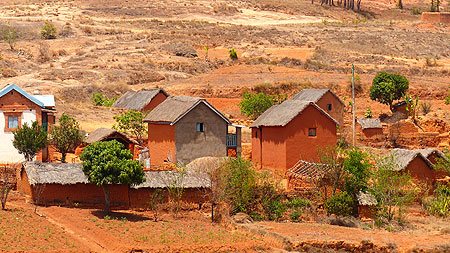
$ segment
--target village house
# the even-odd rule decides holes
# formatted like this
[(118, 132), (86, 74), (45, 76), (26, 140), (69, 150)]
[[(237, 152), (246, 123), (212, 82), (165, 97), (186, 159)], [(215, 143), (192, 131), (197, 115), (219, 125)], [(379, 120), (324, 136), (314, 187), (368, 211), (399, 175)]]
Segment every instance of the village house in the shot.
[(336, 132), (339, 123), (320, 107), (313, 102), (298, 100), (287, 100), (280, 104), (271, 107), (259, 117), (254, 122), (251, 126), (252, 134), (252, 161), (262, 167), (278, 169), (284, 172), (295, 165), (299, 160), (312, 161), (318, 161), (320, 149), (324, 150), (329, 147), (336, 145), (337, 139)]
[(383, 135), (383, 130), (382, 125), (380, 119), (376, 118), (361, 118), (357, 119), (357, 129), (363, 139), (375, 139), (378, 137), (382, 137)]
[[(148, 144), (150, 156), (150, 164), (153, 166), (158, 166), (167, 162), (182, 163), (186, 164), (197, 158), (209, 156), (220, 157), (227, 156), (232, 149), (238, 155), (240, 155), (241, 149), (241, 126), (233, 125), (231, 121), (204, 99), (194, 97), (182, 96), (171, 96), (151, 111), (143, 121), (148, 123)], [(227, 128), (235, 128), (235, 133), (230, 133), (232, 129)]]
[[(434, 186), (437, 179), (445, 176), (446, 174), (443, 172), (437, 171), (433, 168), (433, 164), (436, 163), (436, 158), (441, 155), (438, 150), (430, 149), (422, 149), (416, 150), (398, 149), (398, 148), (391, 151), (390, 155), (392, 155), (394, 160), (399, 166), (394, 170), (401, 171), (408, 171), (412, 177), (417, 179), (425, 183), (430, 186)], [(430, 160), (432, 158), (433, 162)]]
[(302, 91), (292, 96), (291, 99), (292, 100), (310, 101), (316, 104), (326, 112), (333, 118), (339, 122), (339, 124), (343, 124), (344, 110), (345, 105), (341, 99), (332, 91), (329, 89), (303, 89)]
[[(12, 132), (27, 123), (30, 127), (33, 121), (37, 121), (41, 124), (45, 131), (50, 131), (55, 121), (55, 101), (53, 95), (32, 95), (26, 92), (15, 84), (9, 84), (0, 90), (0, 163), (15, 163), (23, 161), (24, 157), (14, 148), (13, 143), (14, 136)], [(49, 156), (49, 152), (48, 148), (45, 148), (37, 154), (36, 159), (40, 161), (46, 161)]]
[[(82, 170), (82, 163), (52, 163), (28, 162), (23, 164), (22, 168), (19, 172), (17, 186), (19, 191), (29, 196), (35, 201), (42, 205), (86, 206), (87, 207), (103, 207), (104, 203), (104, 193), (102, 187), (89, 183), (88, 179)], [(150, 196), (158, 189), (164, 190), (169, 186), (174, 184), (176, 178), (179, 177), (178, 171), (146, 171), (145, 174), (146, 181), (142, 184), (129, 186), (125, 185), (111, 185), (111, 208), (130, 208), (134, 209), (149, 208)], [(210, 182), (206, 174), (190, 172), (183, 174), (182, 188), (184, 188), (182, 201), (193, 204), (204, 203), (207, 199), (207, 192), (210, 187)]]
[(127, 92), (116, 101), (113, 103), (112, 107), (144, 112), (153, 110), (157, 106), (161, 103), (169, 96), (167, 92), (163, 89), (150, 89), (152, 90), (130, 91)]

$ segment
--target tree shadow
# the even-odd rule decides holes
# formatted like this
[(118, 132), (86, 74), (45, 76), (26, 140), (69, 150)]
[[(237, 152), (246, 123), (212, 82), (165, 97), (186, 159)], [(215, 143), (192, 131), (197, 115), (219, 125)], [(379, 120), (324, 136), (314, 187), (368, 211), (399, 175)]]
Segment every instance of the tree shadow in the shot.
[(109, 220), (107, 219), (114, 220), (122, 220), (122, 221), (126, 219), (126, 221), (136, 222), (143, 221), (151, 220), (153, 219), (142, 215), (125, 212), (116, 211), (112, 211), (108, 214), (102, 210), (95, 210), (90, 213), (100, 219), (104, 219)]

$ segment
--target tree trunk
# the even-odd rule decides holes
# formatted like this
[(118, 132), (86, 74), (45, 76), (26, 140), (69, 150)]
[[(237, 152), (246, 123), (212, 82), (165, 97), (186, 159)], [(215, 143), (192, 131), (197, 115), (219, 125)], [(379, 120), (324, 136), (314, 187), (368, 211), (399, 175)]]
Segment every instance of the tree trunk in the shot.
[(61, 161), (62, 163), (66, 163), (66, 152), (61, 152), (62, 158), (61, 156)]
[(110, 212), (110, 185), (102, 185), (105, 196), (105, 206), (104, 210), (108, 215)]
[(401, 9), (403, 9), (403, 5), (402, 0), (399, 0), (398, 3), (398, 7)]
[(2, 192), (1, 200), (2, 210), (5, 210), (7, 200), (9, 192), (11, 189), (12, 188), (5, 186), (7, 187), (2, 190), (5, 192)]

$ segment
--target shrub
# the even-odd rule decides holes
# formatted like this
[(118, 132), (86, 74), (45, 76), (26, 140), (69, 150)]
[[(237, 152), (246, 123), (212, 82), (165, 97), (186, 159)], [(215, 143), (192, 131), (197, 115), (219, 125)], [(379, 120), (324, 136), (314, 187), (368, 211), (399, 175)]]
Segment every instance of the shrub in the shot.
[(36, 155), (38, 151), (42, 150), (46, 146), (48, 141), (47, 138), (47, 132), (39, 125), (38, 121), (33, 121), (30, 127), (27, 123), (25, 123), (13, 132), (14, 137), (13, 142), (13, 146), (17, 149), (20, 154), (23, 154), (26, 161), (32, 161)]
[(278, 104), (286, 100), (286, 96), (278, 95), (279, 96), (273, 95), (267, 95), (263, 93), (254, 94), (247, 92), (244, 93), (241, 101), (238, 106), (240, 107), (241, 113), (253, 119), (257, 118), (273, 105)]
[(283, 215), (287, 208), (285, 204), (282, 201), (281, 196), (279, 196), (274, 199), (269, 199), (266, 201), (262, 201), (263, 209), (264, 207), (266, 217), (270, 220), (274, 220), (278, 221)]
[(52, 143), (58, 151), (62, 154), (61, 160), (62, 164), (66, 162), (66, 153), (74, 151), (77, 146), (82, 143), (83, 137), (80, 128), (79, 124), (73, 116), (67, 115), (63, 113), (59, 120), (59, 126), (55, 126), (51, 134)]
[(421, 10), (415, 7), (413, 8), (412, 9), (412, 14), (415, 15), (419, 15), (423, 12)]
[(379, 102), (383, 104), (389, 105), (392, 112), (393, 110), (392, 104), (394, 100), (401, 99), (405, 92), (409, 87), (409, 82), (407, 78), (401, 75), (397, 74), (392, 74), (384, 72), (380, 72), (373, 80), (372, 85), (370, 89), (370, 98)]
[(1, 33), (2, 39), (6, 41), (9, 45), (11, 50), (15, 50), (14, 49), (18, 36), (17, 37), (17, 32), (14, 28), (8, 27), (7, 27), (3, 29)]
[[(363, 89), (360, 76), (359, 75), (355, 75), (354, 78), (354, 82), (355, 86), (354, 87), (355, 91), (355, 95), (361, 94), (363, 91)], [(350, 95), (352, 92), (352, 80), (351, 82), (352, 77), (350, 75), (349, 80), (348, 88)]]
[(443, 102), (447, 105), (450, 104), (450, 92), (449, 90), (449, 95), (445, 97), (445, 102)]
[(298, 222), (301, 220), (301, 216), (304, 212), (306, 208), (310, 208), (311, 207), (311, 203), (309, 200), (296, 197), (286, 202), (286, 206), (292, 209), (291, 213), (289, 214), (292, 222)]
[(432, 107), (431, 103), (427, 102), (425, 102), (421, 104), (422, 111), (424, 115), (426, 115), (431, 111), (431, 107)]
[(364, 115), (365, 115), (366, 118), (372, 118), (372, 112), (370, 108), (367, 108), (367, 109)]
[(105, 96), (104, 96), (102, 92), (98, 93), (93, 93), (92, 96), (92, 104), (95, 106), (100, 106), (111, 107), (113, 104), (117, 99), (117, 98), (115, 95), (113, 98), (109, 98)]
[(56, 29), (54, 25), (50, 23), (46, 22), (42, 29), (41, 30), (41, 35), (43, 39), (55, 39), (56, 37)]
[(349, 216), (352, 214), (353, 206), (353, 200), (351, 196), (346, 192), (341, 192), (331, 197), (326, 201), (325, 206), (328, 214), (332, 214), (344, 216)]
[(236, 52), (235, 48), (230, 49), (232, 50), (228, 50), (230, 58), (233, 60), (237, 60), (238, 59), (237, 50)]
[(428, 67), (434, 67), (438, 66), (436, 58), (432, 58), (428, 56), (426, 56), (425, 59), (425, 65)]
[(427, 201), (424, 203), (428, 212), (433, 215), (441, 216), (445, 217), (450, 216), (450, 187), (445, 185), (438, 185), (438, 187), (434, 190), (435, 195), (431, 200)]

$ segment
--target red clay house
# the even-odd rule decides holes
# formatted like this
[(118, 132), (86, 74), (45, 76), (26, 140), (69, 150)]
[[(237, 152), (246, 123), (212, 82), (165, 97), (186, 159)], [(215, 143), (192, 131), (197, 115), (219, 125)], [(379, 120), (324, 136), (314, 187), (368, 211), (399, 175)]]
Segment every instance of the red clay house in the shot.
[(137, 111), (150, 111), (152, 110), (161, 103), (169, 96), (167, 92), (162, 89), (152, 89), (150, 90), (132, 91), (128, 91), (113, 104), (112, 107), (127, 109)]
[(314, 102), (316, 104), (341, 124), (343, 124), (343, 120), (344, 110), (345, 105), (341, 99), (332, 91), (328, 89), (305, 89), (291, 97), (291, 100), (295, 100), (308, 101)]
[(357, 125), (358, 130), (361, 134), (364, 140), (365, 139), (372, 139), (383, 135), (383, 131), (380, 119), (376, 118), (359, 118), (358, 120), (357, 118), (358, 127)]
[[(437, 171), (433, 168), (433, 164), (436, 162), (435, 158), (441, 155), (441, 153), (434, 149), (423, 149), (415, 150), (399, 149), (395, 149), (391, 151), (390, 155), (392, 155), (394, 160), (398, 165), (397, 171), (409, 171), (410, 175), (415, 178), (420, 180), (426, 183), (430, 186), (434, 186), (435, 183), (438, 178), (445, 177), (446, 173)], [(430, 160), (432, 158), (433, 162)]]
[[(55, 121), (55, 101), (53, 95), (31, 95), (19, 87), (13, 84), (9, 84), (0, 90), (0, 163), (15, 163), (23, 161), (24, 159), (23, 155), (19, 154), (12, 144), (13, 138), (13, 131), (26, 123), (30, 126), (33, 121), (38, 121), (46, 131), (51, 129)], [(40, 161), (46, 161), (50, 155), (47, 147), (37, 154), (36, 159)]]
[[(197, 158), (209, 156), (220, 157), (227, 156), (230, 149), (234, 149), (239, 156), (241, 149), (241, 126), (232, 125), (231, 121), (227, 118), (204, 99), (194, 97), (180, 96), (171, 96), (159, 105), (147, 115), (143, 122), (148, 122), (148, 144), (150, 156), (150, 164), (153, 166), (159, 166), (166, 162), (188, 163)], [(232, 134), (228, 132), (228, 126), (232, 126), (236, 128), (236, 132)]]
[(252, 160), (260, 166), (270, 168), (278, 169), (284, 172), (295, 165), (299, 160), (314, 161), (318, 161), (319, 150), (336, 145), (337, 139), (336, 134), (338, 122), (321, 108), (312, 102), (297, 100), (288, 100), (280, 104), (273, 106), (265, 112), (251, 125), (252, 133)]

